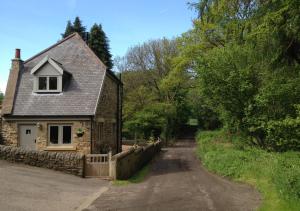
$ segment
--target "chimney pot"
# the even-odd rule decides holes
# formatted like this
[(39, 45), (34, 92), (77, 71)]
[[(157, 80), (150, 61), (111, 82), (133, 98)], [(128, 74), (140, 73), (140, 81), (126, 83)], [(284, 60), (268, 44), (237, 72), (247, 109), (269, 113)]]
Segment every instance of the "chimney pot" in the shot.
[(15, 49), (15, 59), (20, 59), (21, 58), (21, 54), (20, 56), (21, 53), (21, 50), (19, 49)]

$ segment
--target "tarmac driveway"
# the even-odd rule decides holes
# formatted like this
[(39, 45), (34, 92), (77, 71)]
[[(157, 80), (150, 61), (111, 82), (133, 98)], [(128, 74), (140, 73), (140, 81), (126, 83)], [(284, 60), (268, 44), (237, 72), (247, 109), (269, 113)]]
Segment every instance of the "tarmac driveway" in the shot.
[(15, 164), (0, 160), (0, 210), (11, 211), (9, 210), (18, 211), (32, 211), (37, 210), (50, 211), (61, 210), (66, 211), (71, 210), (75, 210), (79, 208), (84, 208), (107, 190), (110, 183), (108, 181), (97, 179), (85, 179), (78, 177), (51, 170), (18, 164)]
[(91, 211), (98, 210), (116, 210), (137, 211), (156, 210), (160, 211), (175, 210), (184, 211), (215, 210), (228, 211), (239, 210), (243, 211), (250, 210), (254, 210), (260, 205), (260, 194), (250, 186), (245, 185), (232, 182), (208, 172), (201, 165), (195, 154), (195, 143), (192, 141), (181, 141), (171, 148), (165, 148), (160, 155), (154, 161), (151, 166), (151, 172), (147, 179), (142, 183), (119, 187), (115, 186), (111, 186), (109, 190), (105, 192), (86, 209)]

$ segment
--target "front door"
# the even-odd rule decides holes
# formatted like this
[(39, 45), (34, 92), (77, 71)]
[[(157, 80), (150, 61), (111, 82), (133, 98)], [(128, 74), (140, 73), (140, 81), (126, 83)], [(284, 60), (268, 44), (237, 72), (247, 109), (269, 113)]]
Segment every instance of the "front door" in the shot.
[(21, 125), (19, 126), (20, 142), (20, 147), (27, 149), (34, 150), (36, 150), (36, 142), (37, 130), (36, 125)]

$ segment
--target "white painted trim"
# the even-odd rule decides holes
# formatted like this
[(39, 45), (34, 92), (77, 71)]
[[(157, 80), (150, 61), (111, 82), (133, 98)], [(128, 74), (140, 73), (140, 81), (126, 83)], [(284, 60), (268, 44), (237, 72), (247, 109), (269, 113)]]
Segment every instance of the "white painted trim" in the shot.
[(49, 57), (47, 56), (45, 57), (31, 70), (31, 74), (33, 74), (42, 66), (48, 61)]
[[(74, 132), (74, 128), (73, 124), (59, 123), (48, 123), (47, 126), (47, 137), (48, 135), (47, 147), (73, 147), (74, 143), (73, 136)], [(50, 140), (50, 127), (52, 126), (57, 126), (58, 128), (58, 143), (56, 144), (51, 143)], [(66, 126), (71, 127), (71, 143), (65, 144), (63, 142), (63, 127)]]
[(51, 64), (55, 69), (56, 71), (57, 69), (58, 73), (62, 75), (63, 73), (63, 69), (58, 65), (57, 64), (54, 60), (47, 55), (47, 56), (42, 59), (31, 71), (31, 74), (33, 74), (38, 70), (47, 62), (49, 62), (49, 64)]
[[(62, 91), (62, 80), (63, 80), (61, 75), (55, 76), (49, 75), (51, 76), (45, 75), (41, 75), (39, 76), (35, 76), (34, 83), (34, 90), (32, 90), (36, 93), (61, 93)], [(39, 78), (42, 77), (46, 78), (46, 89), (42, 90), (39, 89)], [(57, 82), (57, 89), (55, 90), (51, 90), (50, 87), (50, 79), (51, 77), (56, 78)]]
[(54, 61), (52, 60), (54, 59), (49, 58), (48, 61), (62, 76), (63, 74), (63, 69)]

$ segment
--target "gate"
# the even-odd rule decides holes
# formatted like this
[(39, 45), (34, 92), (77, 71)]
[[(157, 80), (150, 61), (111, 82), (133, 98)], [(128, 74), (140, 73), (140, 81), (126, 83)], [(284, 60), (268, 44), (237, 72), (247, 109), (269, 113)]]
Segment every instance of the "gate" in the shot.
[(90, 154), (86, 155), (85, 172), (85, 177), (97, 177), (108, 178), (109, 176), (109, 163), (111, 159), (111, 153), (107, 153), (109, 154)]

